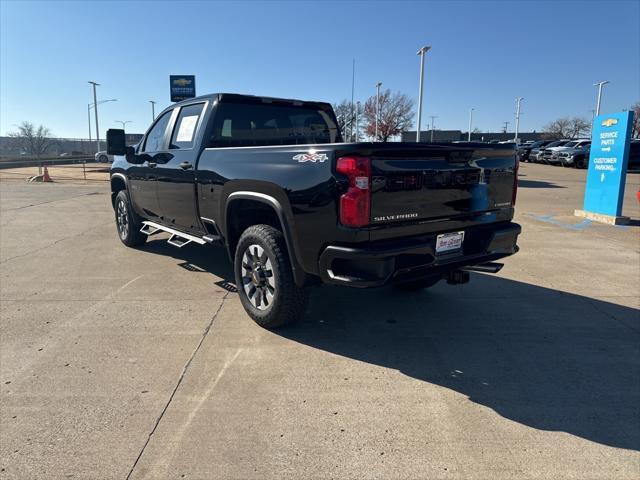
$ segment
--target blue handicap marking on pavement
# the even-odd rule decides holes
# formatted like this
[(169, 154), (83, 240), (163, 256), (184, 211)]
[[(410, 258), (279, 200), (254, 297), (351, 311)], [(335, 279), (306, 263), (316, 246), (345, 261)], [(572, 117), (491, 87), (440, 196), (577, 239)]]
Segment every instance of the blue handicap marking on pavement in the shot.
[(614, 216), (621, 216), (622, 208), (633, 118), (633, 111), (597, 116), (594, 120), (592, 132), (592, 138), (584, 201), (584, 211)]

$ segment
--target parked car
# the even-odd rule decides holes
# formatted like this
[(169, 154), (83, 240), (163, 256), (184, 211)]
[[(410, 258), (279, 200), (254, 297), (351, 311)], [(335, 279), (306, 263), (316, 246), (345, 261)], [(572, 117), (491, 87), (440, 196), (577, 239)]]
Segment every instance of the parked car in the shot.
[[(570, 153), (567, 155), (562, 157), (562, 162), (564, 166), (573, 166), (582, 169), (587, 168), (589, 163), (590, 149), (590, 143), (581, 150), (576, 150), (576, 153), (567, 152), (563, 152), (563, 154)], [(640, 172), (640, 139), (633, 139), (630, 143), (629, 155), (627, 167), (627, 171)]]
[(562, 151), (558, 153), (558, 160), (563, 167), (573, 167), (582, 169), (587, 167), (590, 151), (590, 142), (589, 142), (579, 147), (576, 147)]
[(247, 314), (263, 327), (275, 328), (298, 319), (303, 314), (310, 286), (321, 283), (355, 287), (375, 287), (391, 283), (404, 290), (428, 288), (445, 278), (450, 285), (469, 282), (469, 270), (495, 273), (503, 266), (494, 261), (516, 253), (520, 226), (512, 222), (517, 188), (517, 160), (513, 146), (480, 144), (344, 143), (330, 103), (268, 98), (231, 94), (214, 94), (179, 102), (162, 111), (136, 148), (126, 147), (124, 130), (107, 131), (108, 153), (117, 155), (109, 175), (118, 236), (125, 246), (139, 246), (157, 232), (169, 232), (169, 243), (178, 248), (190, 243), (223, 245), (232, 260), (239, 298)]
[(109, 154), (105, 151), (100, 151), (95, 154), (95, 161), (101, 163), (112, 163), (114, 160), (114, 156)]
[(548, 149), (547, 152), (551, 152), (550, 153), (547, 159), (547, 163), (557, 165), (562, 164), (558, 155), (562, 152), (568, 151), (588, 145), (590, 145), (591, 141), (590, 139), (578, 139), (566, 143), (566, 144)]
[(518, 149), (518, 153), (520, 161), (527, 162), (533, 161), (530, 158), (531, 153), (536, 149), (536, 156), (538, 149), (543, 147), (552, 142), (551, 140), (545, 140), (533, 142), (529, 144), (525, 144), (521, 145)]
[(569, 139), (560, 140), (554, 141), (546, 145), (538, 150), (534, 159), (538, 163), (546, 163), (546, 157), (551, 155), (550, 151), (547, 155), (547, 149), (565, 145), (567, 142), (572, 141)]

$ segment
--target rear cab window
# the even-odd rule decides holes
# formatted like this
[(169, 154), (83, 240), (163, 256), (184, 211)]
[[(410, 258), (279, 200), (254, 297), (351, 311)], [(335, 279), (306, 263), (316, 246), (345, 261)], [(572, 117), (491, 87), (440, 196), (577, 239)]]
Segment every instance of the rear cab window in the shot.
[(319, 104), (296, 102), (280, 102), (258, 101), (246, 102), (238, 101), (223, 101), (218, 104), (213, 121), (213, 130), (206, 147), (230, 147), (317, 144), (341, 142), (341, 138), (335, 119), (330, 109)]

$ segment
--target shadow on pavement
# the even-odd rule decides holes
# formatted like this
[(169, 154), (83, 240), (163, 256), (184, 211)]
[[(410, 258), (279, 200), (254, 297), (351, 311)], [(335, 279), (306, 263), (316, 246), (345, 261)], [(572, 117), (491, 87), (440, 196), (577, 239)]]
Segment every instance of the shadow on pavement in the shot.
[(524, 180), (519, 178), (518, 183), (518, 188), (567, 188), (564, 186), (549, 182), (545, 181), (529, 180)]
[[(363, 290), (324, 286), (315, 288), (305, 318), (299, 323), (277, 331), (279, 335), (302, 344), (363, 362), (397, 370), (413, 378), (448, 388), (465, 395), (472, 401), (490, 408), (505, 418), (539, 430), (561, 431), (612, 447), (640, 450), (640, 314), (638, 310), (581, 296), (489, 275), (473, 274), (469, 285), (452, 287), (442, 282), (429, 290), (407, 293), (388, 288)], [(168, 245), (164, 239), (149, 241), (143, 251), (174, 257), (182, 261), (179, 266), (195, 272), (209, 272), (222, 279), (219, 283), (234, 284), (233, 271), (225, 249), (189, 245), (181, 249)]]
[(234, 282), (234, 273), (232, 265), (227, 254), (227, 250), (221, 247), (211, 246), (202, 246), (191, 244), (178, 248), (168, 244), (165, 237), (154, 237), (139, 249), (145, 252), (174, 258), (183, 261), (178, 265), (182, 268), (197, 273), (208, 272), (220, 278), (222, 282), (216, 282), (217, 284)]
[(640, 326), (638, 310), (497, 277), (476, 274), (469, 285), (455, 288), (441, 283), (429, 290), (413, 293), (403, 293), (390, 288), (369, 290), (326, 287), (316, 290), (304, 322), (277, 332), (294, 341), (359, 361), (397, 370), (411, 377), (457, 391), (476, 403), (489, 407), (505, 418), (540, 430), (561, 431), (612, 447), (640, 450)]

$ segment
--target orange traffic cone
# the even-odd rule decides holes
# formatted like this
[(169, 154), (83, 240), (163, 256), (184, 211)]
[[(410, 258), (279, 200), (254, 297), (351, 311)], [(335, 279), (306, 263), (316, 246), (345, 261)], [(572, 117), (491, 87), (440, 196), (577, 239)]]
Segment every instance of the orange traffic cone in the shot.
[(42, 181), (45, 182), (52, 182), (52, 180), (50, 176), (48, 171), (47, 166), (44, 166), (43, 178)]

